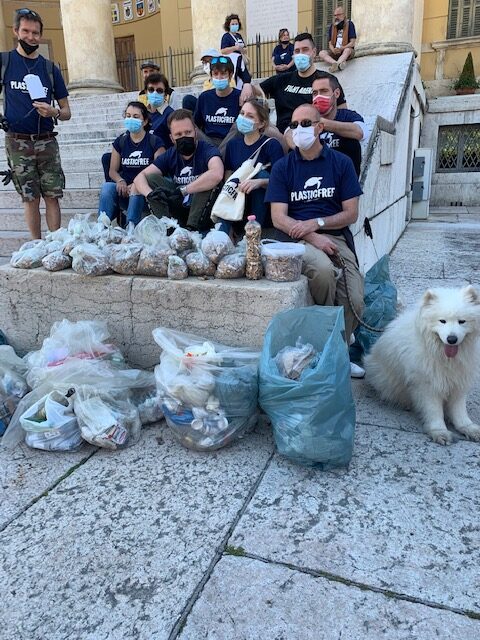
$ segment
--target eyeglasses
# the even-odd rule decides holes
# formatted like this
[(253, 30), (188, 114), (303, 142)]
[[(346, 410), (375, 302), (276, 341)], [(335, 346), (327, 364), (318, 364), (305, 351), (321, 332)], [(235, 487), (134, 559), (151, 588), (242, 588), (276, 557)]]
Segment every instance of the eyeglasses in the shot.
[(160, 88), (148, 87), (147, 89), (148, 93), (152, 93), (156, 92), (158, 94), (163, 94), (165, 93), (164, 89)]
[(22, 8), (24, 9), (19, 9), (15, 12), (19, 15), (25, 16), (26, 15), (31, 15), (35, 17), (39, 17), (37, 13), (36, 12), (32, 10), (27, 8)]
[(292, 130), (296, 129), (299, 125), (303, 128), (307, 128), (315, 124), (320, 122), (319, 120), (315, 121), (313, 121), (309, 119), (304, 119), (299, 122), (295, 121), (290, 122), (289, 127)]
[(220, 57), (215, 57), (211, 59), (210, 64), (214, 64), (218, 62), (223, 63), (225, 64), (229, 62), (229, 58), (222, 56)]

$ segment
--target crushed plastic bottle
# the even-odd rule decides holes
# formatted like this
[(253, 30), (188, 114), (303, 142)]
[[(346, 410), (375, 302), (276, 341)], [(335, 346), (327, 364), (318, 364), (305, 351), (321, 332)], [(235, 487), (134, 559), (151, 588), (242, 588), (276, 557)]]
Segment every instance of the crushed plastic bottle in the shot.
[(250, 215), (245, 226), (245, 234), (247, 247), (246, 254), (246, 278), (253, 280), (261, 279), (263, 276), (263, 268), (261, 256), (261, 226), (256, 220), (256, 215)]

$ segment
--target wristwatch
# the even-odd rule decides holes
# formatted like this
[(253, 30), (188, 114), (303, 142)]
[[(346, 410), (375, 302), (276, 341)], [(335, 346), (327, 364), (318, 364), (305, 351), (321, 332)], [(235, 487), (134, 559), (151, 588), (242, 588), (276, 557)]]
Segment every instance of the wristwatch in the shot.
[(180, 187), (180, 191), (183, 197), (187, 196), (188, 195), (187, 190), (187, 186), (185, 185)]
[(323, 228), (325, 226), (325, 222), (324, 218), (317, 218), (316, 221), (319, 227), (319, 228)]

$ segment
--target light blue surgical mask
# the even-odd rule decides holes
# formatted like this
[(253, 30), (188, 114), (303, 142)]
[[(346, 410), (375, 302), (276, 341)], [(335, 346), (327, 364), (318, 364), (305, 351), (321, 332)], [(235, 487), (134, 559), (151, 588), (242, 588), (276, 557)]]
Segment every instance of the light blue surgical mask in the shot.
[(124, 121), (124, 125), (126, 130), (132, 133), (137, 133), (142, 129), (143, 123), (141, 119), (129, 117), (125, 117)]
[(230, 25), (230, 31), (233, 33), (235, 33), (239, 31), (239, 26), (238, 24), (234, 25), (236, 24), (232, 25)]
[(212, 81), (213, 86), (215, 89), (222, 90), (226, 89), (229, 85), (229, 80), (228, 78), (220, 79), (213, 78)]
[(294, 63), (298, 71), (302, 72), (307, 70), (311, 65), (311, 61), (309, 56), (305, 54), (297, 54), (293, 55)]
[(241, 114), (239, 114), (236, 120), (237, 127), (239, 132), (244, 135), (253, 132), (255, 129), (255, 122), (249, 118), (245, 117)]
[(151, 93), (147, 93), (147, 100), (149, 104), (156, 108), (160, 107), (164, 102), (164, 94), (158, 94), (157, 92), (153, 92)]

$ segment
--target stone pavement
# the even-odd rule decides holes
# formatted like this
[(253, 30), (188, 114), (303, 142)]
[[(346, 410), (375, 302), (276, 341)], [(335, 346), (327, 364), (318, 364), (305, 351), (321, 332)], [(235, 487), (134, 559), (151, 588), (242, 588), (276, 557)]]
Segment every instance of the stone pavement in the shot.
[[(354, 456), (349, 469), (325, 472), (299, 467), (275, 455), (268, 427), (261, 427), (233, 446), (212, 454), (199, 454), (180, 448), (162, 423), (145, 430), (140, 444), (117, 454), (86, 447), (81, 453), (52, 455), (20, 448), (13, 453), (0, 449), (1, 502), (0, 506), (2, 611), (0, 615), (1, 640), (115, 640), (119, 639), (244, 640), (422, 639), (475, 640), (480, 637), (480, 494), (478, 490), (480, 445), (460, 440), (448, 448), (433, 444), (422, 434), (414, 414), (390, 409), (379, 402), (365, 381), (354, 381), (358, 420)], [(480, 208), (464, 213), (439, 212), (427, 221), (411, 223), (392, 254), (392, 275), (406, 304), (412, 303), (429, 286), (479, 285)], [(473, 420), (480, 421), (480, 388), (477, 384), (468, 401)]]

